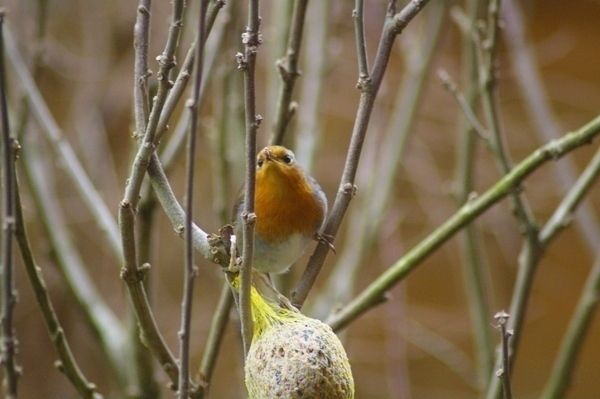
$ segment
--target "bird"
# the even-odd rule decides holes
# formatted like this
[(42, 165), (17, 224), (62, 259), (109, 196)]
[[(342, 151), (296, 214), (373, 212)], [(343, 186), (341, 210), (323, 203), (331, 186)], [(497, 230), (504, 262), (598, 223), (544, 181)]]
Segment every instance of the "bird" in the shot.
[[(254, 211), (256, 217), (254, 239), (253, 268), (267, 275), (285, 273), (302, 254), (312, 240), (323, 241), (332, 246), (326, 236), (320, 232), (325, 222), (327, 213), (327, 200), (324, 192), (315, 179), (308, 174), (297, 162), (294, 153), (285, 147), (273, 145), (264, 148), (257, 154)], [(242, 216), (244, 210), (244, 194), (242, 189), (234, 207), (234, 232), (241, 241), (243, 225)]]

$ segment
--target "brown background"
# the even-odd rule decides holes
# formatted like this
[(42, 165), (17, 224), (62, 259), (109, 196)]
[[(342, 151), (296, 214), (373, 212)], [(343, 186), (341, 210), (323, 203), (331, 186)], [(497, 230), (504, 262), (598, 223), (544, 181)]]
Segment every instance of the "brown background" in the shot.
[[(40, 44), (34, 38), (37, 1), (7, 1), (8, 24), (26, 59), (42, 48), (42, 65), (37, 80), (49, 107), (115, 216), (131, 160), (133, 55), (132, 34), (137, 2), (55, 1), (48, 7), (47, 34)], [(357, 398), (476, 398), (473, 341), (457, 242), (454, 238), (391, 291), (391, 300), (354, 322), (343, 335), (356, 382)], [(434, 70), (442, 67), (458, 80), (460, 76), (460, 34), (456, 27), (448, 21), (431, 71), (402, 168), (398, 175), (394, 200), (380, 232), (380, 240), (358, 278), (359, 290), (452, 214), (456, 206), (451, 193), (454, 176), (458, 112), (455, 101), (441, 86)], [(526, 14), (528, 33), (555, 116), (565, 132), (579, 127), (596, 116), (600, 107), (600, 1), (521, 1)], [(558, 347), (594, 258), (575, 229), (567, 229), (551, 246), (541, 262), (533, 290), (520, 351), (514, 372), (514, 394), (520, 398), (536, 398), (547, 378)], [(351, 18), (352, 2), (333, 2), (328, 45), (331, 53), (322, 112), (325, 135), (317, 155), (316, 176), (333, 204), (359, 97), (353, 27)], [(17, 269), (19, 298), (15, 319), (20, 345), (18, 361), (25, 371), (19, 385), (22, 398), (69, 398), (77, 395), (66, 379), (52, 366), (56, 358), (30, 287), (19, 262)], [(36, 255), (73, 351), (85, 374), (108, 398), (116, 388), (104, 357), (55, 268), (51, 250), (25, 186), (25, 209)], [(56, 158), (54, 173), (73, 238), (92, 277), (116, 313), (125, 315), (126, 292), (119, 278), (120, 259), (111, 253)], [(520, 248), (520, 234), (505, 201), (478, 220), (486, 250), (486, 260), (492, 280), (492, 312), (509, 307)], [(176, 352), (182, 284), (182, 243), (159, 209), (155, 253), (154, 309), (169, 346)], [(499, 56), (500, 100), (503, 121), (513, 159), (517, 162), (541, 144), (527, 113), (503, 44)], [(196, 370), (222, 277), (213, 265), (197, 257), (201, 272), (197, 281), (193, 321), (192, 366)], [(600, 396), (600, 326), (596, 316), (582, 350), (568, 398), (592, 398)], [(235, 329), (231, 325), (224, 340), (225, 351), (218, 360), (211, 398), (243, 398), (240, 346)], [(209, 95), (203, 132), (199, 144), (197, 221), (206, 231), (214, 231), (221, 225), (213, 209), (210, 162), (213, 155), (208, 142), (211, 108)], [(540, 223), (548, 219), (561, 198), (551, 164), (544, 166), (528, 180), (525, 190)], [(369, 137), (377, 137), (383, 128), (403, 70), (398, 46), (392, 57), (370, 128)], [(276, 73), (267, 59), (272, 0), (262, 4), (264, 45), (260, 49), (259, 113), (265, 117), (258, 146), (266, 142), (274, 111), (266, 107), (264, 77)], [(154, 59), (163, 49), (170, 12), (168, 2), (153, 2), (150, 68), (157, 69)], [(368, 51), (373, 60), (386, 2), (368, 1), (366, 20)], [(478, 151), (477, 191), (488, 188), (499, 177), (486, 151)], [(598, 145), (575, 151), (568, 159), (581, 171)], [(365, 155), (357, 182), (359, 188), (372, 178)], [(171, 179), (176, 193), (181, 196), (183, 160)], [(23, 140), (26, 152), (28, 140), (37, 141), (39, 129), (32, 123)], [(600, 190), (594, 187), (587, 202), (598, 213)], [(244, 174), (238, 163), (232, 188), (240, 185)], [(339, 250), (344, 248), (345, 224), (335, 243)], [(15, 83), (11, 96), (15, 108), (19, 102), (15, 78), (8, 78)], [(329, 256), (325, 267), (332, 267), (337, 257)], [(440, 360), (446, 355), (455, 363), (451, 366)], [(222, 59), (234, 66), (233, 53)], [(189, 30), (182, 41), (185, 47), (191, 39)], [(367, 149), (378, 141), (367, 139)], [(157, 371), (160, 380), (166, 383), (165, 375)]]

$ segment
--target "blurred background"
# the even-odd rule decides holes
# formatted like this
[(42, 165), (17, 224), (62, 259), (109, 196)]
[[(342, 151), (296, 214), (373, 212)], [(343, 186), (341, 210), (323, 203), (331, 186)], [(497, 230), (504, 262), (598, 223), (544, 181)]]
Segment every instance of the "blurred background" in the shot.
[[(458, 8), (467, 12), (472, 2), (432, 0), (398, 38), (371, 118), (356, 183), (358, 190), (335, 242), (337, 255), (330, 254), (304, 311), (320, 319), (347, 301), (455, 212), (458, 206), (461, 123), (462, 113), (452, 95), (444, 88), (436, 72), (442, 68), (466, 91), (463, 34), (455, 21)], [(132, 105), (133, 81), (133, 31), (138, 3), (128, 0), (119, 2), (6, 0), (7, 27), (54, 118), (115, 219), (135, 151)], [(455, 236), (390, 292), (390, 300), (363, 315), (340, 334), (352, 365), (357, 398), (478, 398), (485, 380), (478, 359), (465, 277), (463, 247)], [(502, 2), (504, 20), (500, 31), (497, 67), (501, 122), (511, 157), (516, 164), (541, 144), (593, 120), (600, 108), (599, 1), (522, 0)], [(335, 199), (360, 96), (351, 1), (310, 1), (295, 99), (300, 104), (286, 141), (326, 191), (330, 207)], [(245, 5), (231, 0), (220, 13), (207, 46), (207, 87), (203, 98), (197, 164), (196, 224), (209, 233), (224, 225), (243, 178), (243, 118), (242, 75), (236, 68), (235, 54), (242, 49), (240, 37), (246, 23)], [(600, 189), (594, 186), (586, 199), (587, 211), (551, 243), (538, 266), (513, 375), (513, 393), (520, 398), (537, 398), (546, 382), (560, 344), (600, 245), (588, 231), (598, 231)], [(23, 157), (33, 159), (62, 212), (69, 239), (104, 300), (122, 321), (128, 318), (128, 293), (119, 275), (123, 259), (112, 250), (65, 170), (65, 164), (49, 143), (42, 125), (25, 106), (25, 91), (12, 66), (8, 71), (12, 125), (20, 132)], [(92, 329), (87, 324), (57, 265), (56, 251), (41, 221), (39, 202), (20, 164), (24, 213), (38, 264), (42, 270), (54, 305), (81, 369), (107, 398), (124, 396)], [(19, 258), (16, 283), (19, 295), (15, 318), (19, 347), (18, 363), (24, 368), (19, 387), (22, 398), (73, 398), (78, 394), (53, 364), (57, 358)], [(509, 307), (523, 239), (506, 199), (475, 221), (490, 315)], [(178, 333), (183, 282), (183, 244), (160, 207), (156, 208), (151, 243), (151, 298), (159, 326), (173, 352), (178, 353)], [(273, 62), (284, 54), (292, 2), (288, 0), (261, 1), (263, 45), (258, 49), (258, 113), (265, 118), (259, 132), (259, 148), (269, 143), (280, 79)], [(596, 142), (538, 170), (526, 181), (524, 193), (540, 226), (545, 223), (596, 150)], [(218, 267), (196, 255), (200, 272), (196, 282), (192, 331), (192, 370), (197, 370), (223, 277)], [(243, 367), (236, 311), (232, 312), (210, 390), (210, 398), (244, 398)], [(595, 316), (581, 351), (567, 398), (595, 398), (600, 390), (600, 322)], [(381, 182), (386, 139), (396, 134), (406, 135), (392, 161), (391, 194), (375, 230), (364, 234), (366, 209)], [(149, 63), (156, 77), (156, 57), (163, 51), (171, 14), (170, 2), (152, 3)], [(378, 0), (365, 3), (365, 27), (368, 57), (372, 66), (388, 2)], [(500, 178), (491, 155), (479, 142), (474, 150), (473, 191), (482, 192)], [(190, 2), (177, 59), (182, 60), (193, 39), (197, 2)], [(168, 176), (178, 199), (183, 199), (184, 156), (175, 154)], [(290, 288), (299, 279), (313, 246), (279, 284)], [(164, 145), (186, 124), (181, 102), (163, 141)], [(227, 180), (218, 179), (219, 142), (226, 145)], [(537, 111), (523, 86), (528, 82), (541, 90)], [(154, 371), (165, 397), (172, 397), (164, 371)], [(532, 81), (519, 49), (525, 52), (540, 84)], [(489, 332), (495, 346), (500, 337), (490, 316)], [(418, 68), (428, 46), (433, 46), (424, 68)], [(365, 242), (365, 253), (355, 252)]]

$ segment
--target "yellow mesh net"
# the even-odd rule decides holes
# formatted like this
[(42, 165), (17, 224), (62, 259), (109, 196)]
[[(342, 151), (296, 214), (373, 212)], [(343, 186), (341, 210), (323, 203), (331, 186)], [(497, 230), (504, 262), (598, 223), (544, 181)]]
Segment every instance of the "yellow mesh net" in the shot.
[(321, 399), (354, 399), (354, 383), (348, 359), (342, 344), (329, 326), (318, 320), (281, 308), (278, 304), (265, 300), (253, 286), (251, 292), (251, 301), (254, 324), (254, 335), (245, 364), (245, 379), (250, 399), (269, 399), (273, 398), (290, 399), (310, 398)]

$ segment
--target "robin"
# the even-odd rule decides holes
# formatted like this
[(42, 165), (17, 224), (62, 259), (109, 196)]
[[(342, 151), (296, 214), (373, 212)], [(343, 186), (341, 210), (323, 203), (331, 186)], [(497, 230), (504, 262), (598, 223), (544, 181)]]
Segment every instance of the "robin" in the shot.
[[(268, 146), (261, 150), (257, 157), (255, 196), (255, 211), (256, 216), (253, 267), (263, 273), (279, 274), (285, 272), (302, 254), (313, 238), (325, 242), (331, 247), (331, 243), (319, 232), (324, 224), (327, 212), (327, 200), (323, 191), (316, 181), (297, 163), (293, 151), (281, 146)], [(234, 210), (234, 226), (236, 235), (242, 238), (242, 214), (244, 210), (244, 197), (242, 192), (236, 203)]]

